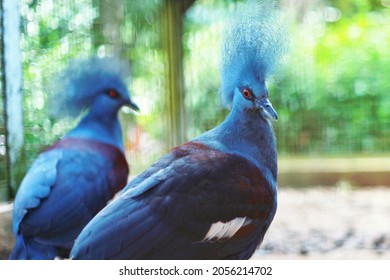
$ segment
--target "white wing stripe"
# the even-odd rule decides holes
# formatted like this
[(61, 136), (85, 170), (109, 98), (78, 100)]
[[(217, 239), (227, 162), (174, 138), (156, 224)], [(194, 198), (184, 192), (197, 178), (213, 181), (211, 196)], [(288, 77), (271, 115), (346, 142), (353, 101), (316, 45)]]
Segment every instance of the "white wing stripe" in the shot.
[(245, 217), (238, 217), (234, 219), (225, 223), (220, 222), (220, 221), (212, 224), (209, 230), (203, 240), (204, 241), (208, 241), (216, 238), (217, 239), (222, 239), (231, 238), (241, 227), (250, 223), (251, 221), (252, 220)]

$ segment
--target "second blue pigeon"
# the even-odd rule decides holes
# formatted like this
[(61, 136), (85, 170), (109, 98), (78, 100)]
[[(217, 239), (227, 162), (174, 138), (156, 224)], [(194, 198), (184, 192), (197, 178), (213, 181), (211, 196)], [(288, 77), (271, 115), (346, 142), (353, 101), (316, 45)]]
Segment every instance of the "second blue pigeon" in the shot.
[(56, 80), (57, 91), (53, 104), (57, 115), (66, 116), (77, 116), (87, 110), (85, 115), (77, 125), (60, 140), (40, 154), (30, 168), (23, 180), (15, 198), (13, 216), (13, 226), (16, 239), (16, 244), (9, 259), (53, 259), (57, 257), (67, 258), (75, 240), (82, 229), (107, 203), (120, 190), (126, 185), (129, 169), (125, 156), (121, 129), (118, 117), (118, 110), (123, 106), (129, 106), (135, 110), (139, 110), (130, 98), (125, 82), (128, 71), (125, 64), (116, 59), (102, 58), (93, 58), (73, 61), (69, 66)]

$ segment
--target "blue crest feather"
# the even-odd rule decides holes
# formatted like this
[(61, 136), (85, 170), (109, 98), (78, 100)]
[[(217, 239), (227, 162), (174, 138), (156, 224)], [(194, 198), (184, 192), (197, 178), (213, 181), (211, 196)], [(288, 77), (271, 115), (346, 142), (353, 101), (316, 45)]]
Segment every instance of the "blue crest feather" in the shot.
[(52, 79), (51, 102), (52, 115), (56, 117), (77, 117), (83, 111), (88, 109), (92, 104), (96, 96), (100, 94), (103, 90), (107, 90), (113, 88), (119, 91), (127, 91), (126, 81), (130, 76), (130, 68), (128, 64), (116, 58), (101, 58), (93, 57), (86, 59), (77, 59), (70, 61), (69, 66)]
[(230, 107), (233, 97), (234, 88), (238, 81), (242, 81), (244, 75), (253, 75), (260, 81), (264, 81), (273, 71), (276, 65), (286, 50), (286, 31), (282, 22), (281, 17), (277, 9), (274, 1), (249, 1), (238, 5), (227, 28), (223, 42), (222, 49), (221, 84), (221, 93), (224, 104)]

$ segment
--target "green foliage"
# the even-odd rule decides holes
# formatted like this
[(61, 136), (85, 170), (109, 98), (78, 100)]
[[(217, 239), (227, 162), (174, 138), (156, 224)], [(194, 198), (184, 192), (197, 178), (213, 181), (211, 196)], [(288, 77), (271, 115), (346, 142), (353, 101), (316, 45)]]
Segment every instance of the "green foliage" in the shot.
[(22, 34), (23, 72), (24, 77), (23, 86), (24, 102), (25, 148), (27, 152), (26, 161), (22, 161), (26, 170), (31, 163), (42, 150), (57, 139), (74, 124), (74, 120), (55, 120), (50, 117), (50, 110), (48, 102), (51, 93), (50, 88), (51, 77), (64, 67), (69, 59), (80, 56), (88, 56), (92, 50), (90, 35), (93, 17), (93, 10), (88, 0), (77, 1), (58, 1), (46, 0), (44, 1), (35, 1), (21, 4), (22, 18)]
[(390, 15), (389, 10), (382, 9), (374, 12), (356, 14), (350, 17), (343, 17), (336, 23), (323, 23), (321, 32), (317, 33), (313, 32), (313, 26), (297, 26), (292, 35), (294, 39), (294, 47), (290, 58), (287, 63), (275, 105), (281, 114), (280, 120), (276, 127), (279, 143), (279, 149), (280, 153), (327, 154), (379, 153), (388, 151), (390, 131), (389, 109), (390, 96), (388, 92), (390, 85), (388, 74), (390, 70)]
[[(388, 150), (390, 138), (390, 96), (388, 92), (390, 85), (390, 11), (378, 1), (371, 0), (347, 1), (326, 1), (331, 7), (308, 7), (304, 14), (296, 17), (291, 25), (291, 51), (274, 80), (270, 82), (271, 99), (281, 119), (274, 124), (280, 154), (335, 154), (382, 153)], [(24, 76), (24, 117), (26, 129), (26, 167), (42, 149), (63, 135), (78, 120), (56, 120), (49, 117), (48, 86), (51, 75), (58, 72), (70, 58), (95, 54), (101, 52), (101, 46), (94, 44), (96, 33), (96, 20), (99, 15), (98, 1), (87, 0), (69, 1), (40, 0), (36, 1), (22, 1)], [(123, 1), (124, 15), (119, 31), (124, 47), (124, 55), (132, 64), (133, 79), (130, 85), (132, 95), (141, 108), (141, 114), (134, 117), (122, 116), (126, 145), (131, 156), (132, 174), (136, 174), (164, 152), (162, 143), (165, 126), (162, 116), (164, 108), (164, 67), (161, 47), (160, 10), (162, 2), (158, 0), (148, 1)], [(184, 53), (184, 71), (186, 92), (187, 132), (185, 136), (189, 139), (219, 124), (227, 114), (227, 110), (222, 108), (219, 97), (219, 76), (220, 42), (225, 22), (236, 1), (220, 0), (198, 0), (188, 11), (185, 18), (183, 39)], [(332, 12), (337, 17), (328, 19), (324, 11)]]

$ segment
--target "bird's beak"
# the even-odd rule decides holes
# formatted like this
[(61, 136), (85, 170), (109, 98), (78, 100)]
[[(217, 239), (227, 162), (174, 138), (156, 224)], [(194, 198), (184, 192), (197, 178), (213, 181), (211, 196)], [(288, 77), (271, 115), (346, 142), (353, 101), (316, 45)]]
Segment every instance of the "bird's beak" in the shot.
[(277, 120), (278, 118), (277, 112), (276, 112), (268, 98), (262, 98), (257, 101), (257, 107), (263, 110), (268, 116), (270, 118), (274, 120)]
[(125, 104), (132, 109), (137, 112), (141, 111), (140, 110), (137, 104), (135, 104), (130, 98), (129, 101)]

